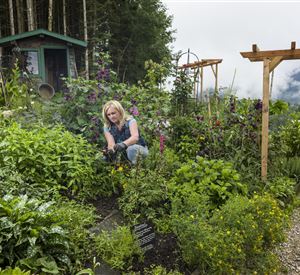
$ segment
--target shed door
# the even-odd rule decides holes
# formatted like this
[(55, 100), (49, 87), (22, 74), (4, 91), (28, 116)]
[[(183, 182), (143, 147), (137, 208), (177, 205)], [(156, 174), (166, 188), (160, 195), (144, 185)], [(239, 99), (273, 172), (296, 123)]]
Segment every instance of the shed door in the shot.
[(44, 49), (45, 67), (45, 78), (46, 82), (52, 85), (56, 91), (61, 90), (62, 86), (62, 82), (61, 77), (66, 77), (68, 76), (67, 55), (67, 50), (65, 49)]

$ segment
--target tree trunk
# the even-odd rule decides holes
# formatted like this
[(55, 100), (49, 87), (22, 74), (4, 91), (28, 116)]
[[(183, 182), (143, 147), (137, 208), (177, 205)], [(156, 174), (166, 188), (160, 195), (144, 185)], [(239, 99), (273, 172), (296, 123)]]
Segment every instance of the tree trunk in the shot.
[(18, 33), (20, 33), (24, 32), (24, 24), (23, 7), (23, 0), (16, 0), (17, 17), (18, 31)]
[[(83, 13), (84, 29), (84, 39), (87, 43), (88, 42), (87, 25), (86, 8), (86, 0), (83, 0)], [(89, 70), (88, 53), (88, 47), (86, 47), (85, 54), (85, 73), (86, 79), (89, 79)]]
[(32, 0), (26, 0), (27, 6), (27, 11), (28, 27), (28, 31), (30, 31), (34, 30), (34, 22), (33, 11), (33, 7)]
[(9, 9), (10, 21), (10, 25), (11, 35), (15, 35), (14, 17), (13, 8), (13, 1), (11, 0), (9, 0)]
[(66, 15), (66, 0), (63, 0), (63, 34), (66, 35), (67, 35)]
[(48, 13), (48, 31), (52, 31), (53, 19), (53, 0), (49, 0)]

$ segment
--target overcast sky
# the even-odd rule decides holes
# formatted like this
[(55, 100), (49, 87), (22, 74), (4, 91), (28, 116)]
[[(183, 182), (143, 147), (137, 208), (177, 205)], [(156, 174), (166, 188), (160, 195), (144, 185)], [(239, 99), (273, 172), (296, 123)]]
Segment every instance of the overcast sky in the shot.
[[(219, 1), (185, 0), (162, 0), (168, 10), (168, 14), (173, 15), (173, 27), (176, 31), (175, 35), (176, 41), (172, 44), (174, 53), (180, 51), (185, 52), (189, 49), (201, 59), (209, 59), (213, 58), (224, 59), (219, 66), (219, 85), (225, 87), (231, 86), (235, 70), (236, 74), (234, 82), (234, 87), (239, 97), (262, 97), (262, 86), (263, 66), (262, 62), (251, 62), (241, 56), (239, 52), (252, 51), (252, 44), (256, 44), (262, 50), (273, 50), (290, 49), (291, 41), (296, 41), (296, 48), (300, 48), (300, 0), (296, 1), (248, 1), (244, 0), (236, 1), (223, 0)], [(276, 97), (280, 92), (286, 88), (291, 79), (291, 74), (300, 69), (300, 59), (298, 60), (282, 61), (274, 71), (272, 98)], [(204, 70), (204, 88), (213, 87), (213, 74), (211, 68), (207, 66)], [(187, 55), (183, 55), (179, 63), (183, 64), (187, 62)], [(191, 54), (190, 62), (197, 61)]]

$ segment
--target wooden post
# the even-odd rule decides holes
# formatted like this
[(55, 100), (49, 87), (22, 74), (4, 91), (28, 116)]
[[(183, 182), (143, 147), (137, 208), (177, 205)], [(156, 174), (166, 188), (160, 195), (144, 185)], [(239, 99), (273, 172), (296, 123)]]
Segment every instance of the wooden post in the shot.
[(263, 92), (262, 113), (262, 137), (261, 158), (261, 177), (264, 182), (267, 178), (267, 171), (268, 151), (268, 142), (269, 120), (269, 84), (270, 72), (269, 68), (270, 60), (268, 59), (264, 59), (263, 64)]
[(200, 77), (201, 81), (200, 86), (200, 100), (202, 104), (203, 100), (203, 67), (201, 67), (200, 72)]
[(270, 88), (269, 90), (270, 82), (270, 73), (284, 60), (289, 60), (300, 59), (300, 49), (296, 49), (296, 42), (292, 41), (290, 49), (278, 50), (260, 51), (256, 44), (252, 45), (252, 52), (241, 52), (241, 54), (244, 58), (248, 58), (252, 62), (263, 61), (264, 66), (263, 73), (263, 97), (262, 120), (262, 137), (261, 160), (261, 176), (262, 180), (267, 180), (267, 171), (268, 149), (268, 141), (269, 119), (269, 108)]

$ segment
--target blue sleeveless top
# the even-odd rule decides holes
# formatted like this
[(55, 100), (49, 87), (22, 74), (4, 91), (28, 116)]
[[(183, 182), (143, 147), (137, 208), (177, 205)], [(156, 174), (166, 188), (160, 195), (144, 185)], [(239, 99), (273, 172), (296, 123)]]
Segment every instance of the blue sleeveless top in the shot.
[[(108, 131), (113, 137), (115, 141), (115, 143), (120, 143), (126, 140), (131, 137), (130, 129), (129, 127), (131, 122), (136, 121), (135, 119), (131, 119), (127, 121), (126, 121), (124, 125), (122, 127), (120, 131), (117, 126), (113, 124), (110, 128), (108, 128), (104, 127), (104, 131)], [(145, 147), (146, 145), (145, 141), (139, 134), (139, 139), (137, 143), (136, 144), (140, 145)]]

